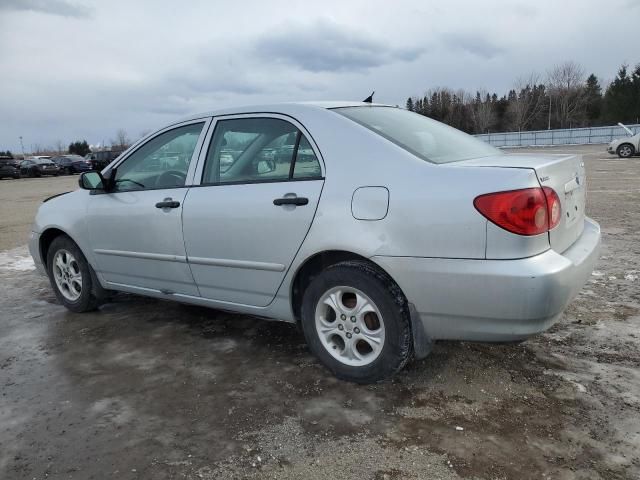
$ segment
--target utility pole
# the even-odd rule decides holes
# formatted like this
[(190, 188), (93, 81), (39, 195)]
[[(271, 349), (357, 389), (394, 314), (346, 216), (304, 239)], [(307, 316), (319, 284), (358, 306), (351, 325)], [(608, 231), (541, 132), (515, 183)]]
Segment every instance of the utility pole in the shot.
[(25, 150), (24, 151), (23, 137), (21, 136), (19, 136), (20, 144), (21, 144), (21, 148), (23, 156), (23, 160), (26, 157)]
[(549, 95), (549, 101), (548, 118), (548, 130), (552, 129), (551, 128), (551, 95)]

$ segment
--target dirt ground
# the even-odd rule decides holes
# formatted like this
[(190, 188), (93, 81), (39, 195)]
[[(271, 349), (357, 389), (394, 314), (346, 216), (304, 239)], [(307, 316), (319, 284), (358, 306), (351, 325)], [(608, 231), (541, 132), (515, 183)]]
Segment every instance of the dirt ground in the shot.
[(438, 343), (428, 358), (412, 363), (393, 380), (368, 387), (337, 381), (310, 356), (299, 330), (290, 325), (126, 295), (90, 314), (73, 314), (58, 305), (46, 279), (37, 276), (23, 246), (38, 202), (48, 195), (74, 188), (77, 177), (0, 181), (0, 283), (0, 479), (184, 478), (189, 479), (247, 478), (322, 479), (442, 479), (465, 478), (500, 479), (640, 479), (640, 158), (621, 160), (605, 155), (603, 146), (548, 149), (544, 151), (582, 151), (587, 165), (589, 213), (603, 228), (603, 255), (591, 279), (557, 325), (544, 334), (517, 345), (494, 345), (451, 342)]

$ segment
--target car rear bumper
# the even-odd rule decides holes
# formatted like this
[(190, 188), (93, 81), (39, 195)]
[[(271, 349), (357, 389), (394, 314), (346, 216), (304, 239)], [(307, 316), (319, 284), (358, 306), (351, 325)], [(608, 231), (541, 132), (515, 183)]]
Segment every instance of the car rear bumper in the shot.
[(372, 258), (394, 278), (416, 310), (424, 327), (426, 335), (432, 339), (442, 339), (480, 341), (512, 341), (521, 340), (547, 329), (558, 319), (568, 304), (577, 294), (590, 276), (598, 258), (600, 243), (600, 226), (591, 219), (585, 219), (585, 228), (579, 239), (562, 254), (550, 250), (532, 257), (514, 260), (474, 260), (376, 256)]

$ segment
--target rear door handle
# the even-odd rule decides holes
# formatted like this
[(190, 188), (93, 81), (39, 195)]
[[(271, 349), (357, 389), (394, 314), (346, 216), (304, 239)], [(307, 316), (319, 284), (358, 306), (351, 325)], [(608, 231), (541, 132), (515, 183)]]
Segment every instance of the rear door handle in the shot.
[(177, 208), (181, 205), (179, 201), (175, 201), (170, 198), (167, 198), (162, 201), (155, 204), (155, 207), (158, 208), (162, 209), (167, 208)]
[(308, 198), (304, 197), (296, 197), (292, 196), (290, 197), (286, 197), (278, 198), (273, 200), (273, 204), (277, 206), (286, 205), (293, 205), (300, 206), (307, 205), (309, 202)]

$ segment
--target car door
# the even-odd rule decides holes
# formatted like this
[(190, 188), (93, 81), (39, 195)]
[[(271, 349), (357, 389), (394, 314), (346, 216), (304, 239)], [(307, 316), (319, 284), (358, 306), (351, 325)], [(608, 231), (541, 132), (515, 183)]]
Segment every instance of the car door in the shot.
[(188, 261), (202, 297), (222, 302), (266, 307), (272, 300), (311, 225), (320, 196), (324, 180), (318, 149), (309, 142), (309, 136), (300, 124), (288, 118), (275, 115), (224, 117), (216, 121), (208, 148), (201, 156), (195, 182), (200, 184), (191, 189), (186, 197), (183, 213), (183, 229)]
[(25, 160), (20, 163), (20, 170), (21, 174), (27, 175), (31, 173), (31, 168), (34, 164), (35, 163), (29, 160)]
[(183, 202), (192, 178), (197, 157), (209, 120), (199, 120), (177, 125), (162, 131), (141, 145), (115, 166), (115, 190), (107, 193), (99, 192), (89, 197), (87, 221), (89, 234), (97, 269), (106, 281), (115, 286), (160, 291), (168, 294), (199, 295), (186, 260), (181, 221)]

